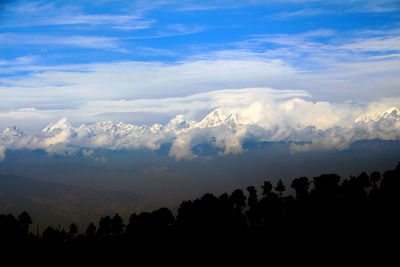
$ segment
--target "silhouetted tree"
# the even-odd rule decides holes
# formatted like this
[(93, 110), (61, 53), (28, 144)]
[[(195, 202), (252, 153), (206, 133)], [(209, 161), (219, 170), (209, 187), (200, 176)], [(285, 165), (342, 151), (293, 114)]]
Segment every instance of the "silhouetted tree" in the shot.
[(75, 236), (78, 232), (78, 228), (76, 224), (74, 223), (72, 223), (69, 227), (69, 232), (68, 232), (69, 234), (72, 238), (75, 237)]
[(62, 244), (66, 238), (67, 237), (67, 233), (64, 231), (55, 230), (55, 229), (50, 226), (43, 231), (42, 238), (45, 242), (56, 245), (58, 244)]
[(112, 232), (112, 220), (110, 216), (106, 216), (101, 218), (99, 224), (98, 235), (103, 236), (109, 236)]
[(271, 182), (269, 181), (264, 181), (264, 183), (261, 187), (263, 191), (262, 190), (262, 195), (265, 196), (267, 196), (271, 194), (272, 192), (273, 186)]
[(364, 187), (365, 188), (369, 186), (370, 184), (370, 178), (366, 172), (362, 172), (362, 174), (361, 172), (357, 178), (357, 181), (360, 187)]
[(32, 220), (30, 215), (25, 211), (18, 216), (18, 218), (19, 222), (22, 228), (24, 236), (26, 237), (28, 233), (29, 229), (29, 227), (32, 223)]
[(17, 218), (15, 218), (13, 214), (10, 214), (6, 215), (0, 215), (0, 242), (3, 241), (11, 242), (14, 240), (19, 240), (24, 237), (24, 233), (22, 230), (20, 223)]
[(291, 186), (294, 190), (295, 188), (296, 198), (298, 200), (304, 200), (308, 195), (309, 191), (309, 187), (310, 183), (308, 178), (306, 177), (301, 177), (293, 180)]
[(381, 179), (381, 174), (378, 172), (375, 171), (371, 173), (370, 178), (371, 183), (374, 190), (375, 188), (375, 191), (378, 187), (378, 183)]
[(335, 174), (323, 174), (321, 175), (313, 178), (314, 189), (312, 192), (314, 196), (320, 199), (331, 199), (337, 197), (338, 197), (339, 192), (339, 188), (340, 176), (339, 176)]
[(110, 232), (114, 235), (120, 235), (122, 233), (124, 226), (124, 224), (122, 218), (116, 213), (112, 219), (111, 222), (111, 227)]
[(136, 227), (137, 229), (136, 223), (137, 219), (137, 215), (138, 214), (134, 213), (130, 215), (128, 223), (125, 231), (128, 236), (132, 237), (135, 233)]
[(159, 234), (164, 234), (168, 233), (171, 227), (175, 221), (175, 219), (172, 213), (169, 209), (164, 207), (152, 212), (151, 215), (154, 222), (154, 228), (153, 230)]
[(89, 224), (85, 232), (85, 233), (87, 237), (91, 237), (95, 236), (96, 232), (96, 227), (93, 223), (89, 223)]
[(249, 227), (253, 229), (255, 228), (257, 224), (258, 210), (258, 203), (257, 192), (254, 186), (247, 187), (247, 189), (249, 193), (248, 202), (248, 206), (249, 208), (246, 213), (249, 223)]
[[(42, 244), (47, 248), (65, 248), (103, 245), (118, 248), (122, 245), (129, 244), (136, 248), (142, 247), (147, 241), (148, 245), (162, 244), (163, 248), (172, 247), (173, 242), (184, 244), (202, 243), (222, 247), (230, 242), (234, 245), (242, 248), (246, 245), (256, 244), (255, 240), (274, 246), (287, 240), (287, 244), (295, 240), (299, 245), (309, 240), (319, 244), (323, 240), (347, 242), (357, 240), (378, 240), (383, 236), (390, 237), (398, 229), (400, 213), (398, 206), (400, 200), (400, 164), (393, 170), (385, 171), (382, 176), (377, 172), (372, 172), (370, 176), (364, 172), (340, 182), (340, 176), (333, 174), (323, 174), (312, 179), (313, 189), (309, 192), (310, 182), (307, 177), (295, 178), (290, 185), (295, 190), (296, 198), (290, 195), (282, 197), (286, 187), (280, 179), (274, 188), (270, 182), (265, 181), (262, 187), (262, 198), (258, 199), (256, 187), (251, 186), (247, 187), (248, 199), (240, 188), (229, 194), (225, 193), (217, 197), (209, 192), (199, 198), (181, 203), (176, 219), (168, 208), (161, 208), (153, 211), (132, 214), (124, 233), (124, 223), (120, 215), (102, 217), (99, 222), (99, 228), (96, 236), (96, 226), (90, 222), (84, 234), (79, 236), (76, 224), (70, 224), (68, 234), (58, 226), (58, 228), (48, 227), (43, 231), (42, 238), (33, 236), (28, 230), (32, 220), (27, 212), (21, 213), (17, 218), (10, 214), (0, 214), (0, 245), (17, 244)], [(382, 242), (374, 242), (373, 244), (382, 244)]]
[(135, 213), (130, 216), (128, 226), (127, 224), (126, 232), (130, 237), (135, 238), (147, 238), (152, 235), (152, 218), (151, 213), (147, 212), (143, 212), (139, 214)]
[(286, 189), (284, 184), (281, 179), (279, 179), (274, 189), (278, 192), (279, 197), (282, 197), (282, 194), (285, 190)]
[(43, 240), (47, 240), (50, 241), (54, 240), (55, 232), (55, 230), (50, 226), (46, 228), (43, 232), (42, 236)]
[(246, 198), (242, 190), (240, 189), (235, 189), (230, 196), (230, 200), (232, 201), (234, 209), (240, 212), (246, 205)]
[(258, 201), (257, 196), (257, 192), (254, 186), (249, 186), (251, 187), (247, 187), (247, 191), (249, 192), (248, 203), (249, 208), (255, 207), (256, 206)]

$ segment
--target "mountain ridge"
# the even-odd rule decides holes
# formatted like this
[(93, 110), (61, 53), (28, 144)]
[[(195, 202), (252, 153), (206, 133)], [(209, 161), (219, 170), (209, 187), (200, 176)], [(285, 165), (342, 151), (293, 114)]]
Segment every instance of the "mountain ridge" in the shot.
[(373, 114), (364, 114), (356, 118), (355, 123), (361, 122), (378, 121), (382, 119), (400, 120), (400, 111), (399, 109), (395, 107), (393, 107), (381, 112), (377, 112)]
[[(122, 122), (116, 123), (110, 121), (106, 122), (84, 123), (77, 127), (73, 126), (66, 117), (45, 127), (40, 135), (25, 133), (15, 127), (5, 129), (0, 135), (0, 159), (4, 161), (6, 149), (20, 149), (26, 148), (32, 150), (41, 149), (50, 154), (67, 154), (72, 155), (81, 149), (91, 149), (104, 148), (113, 150), (146, 148), (152, 150), (158, 150), (164, 144), (171, 144), (169, 155), (178, 160), (185, 158), (190, 159), (195, 158), (192, 149), (201, 144), (208, 144), (222, 150), (224, 154), (243, 152), (242, 144), (251, 139), (255, 141), (282, 141), (306, 144), (291, 146), (294, 152), (306, 151), (312, 149), (347, 149), (350, 143), (359, 140), (368, 140), (376, 138), (384, 140), (400, 140), (400, 110), (396, 107), (392, 107), (383, 111), (371, 114), (366, 113), (354, 119), (343, 121), (325, 128), (302, 121), (302, 117), (297, 117), (293, 120), (283, 120), (282, 125), (271, 122), (249, 120), (245, 116), (241, 118), (240, 114), (219, 109), (215, 109), (199, 121), (189, 120), (182, 115), (178, 115), (171, 119), (167, 124), (137, 125)], [(90, 157), (92, 152), (85, 154)]]

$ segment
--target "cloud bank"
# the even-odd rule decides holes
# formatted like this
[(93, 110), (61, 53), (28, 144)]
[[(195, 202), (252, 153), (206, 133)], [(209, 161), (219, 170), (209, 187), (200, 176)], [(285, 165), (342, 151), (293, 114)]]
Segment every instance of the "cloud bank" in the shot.
[[(25, 133), (15, 127), (5, 128), (0, 135), (0, 160), (4, 160), (7, 149), (15, 150), (22, 149), (35, 150), (40, 149), (52, 154), (71, 154), (81, 153), (85, 156), (96, 158), (96, 149), (120, 150), (125, 149), (143, 149), (158, 150), (164, 144), (170, 144), (169, 155), (177, 160), (198, 158), (193, 148), (200, 145), (207, 144), (218, 150), (220, 155), (244, 152), (243, 144), (247, 142), (290, 142), (292, 152), (297, 153), (314, 150), (324, 150), (328, 149), (341, 150), (348, 148), (354, 141), (378, 139), (385, 140), (400, 140), (400, 121), (399, 98), (391, 98), (362, 104), (346, 103), (338, 104), (320, 101), (313, 101), (307, 92), (298, 90), (276, 90), (268, 88), (249, 88), (237, 90), (223, 90), (197, 94), (186, 97), (148, 100), (116, 101), (101, 102), (105, 111), (124, 109), (128, 106), (135, 107), (139, 110), (156, 109), (167, 112), (173, 110), (176, 106), (187, 111), (174, 117), (167, 124), (137, 125), (126, 123), (101, 122), (73, 125), (65, 118), (50, 124), (39, 133)], [(208, 114), (197, 120), (191, 118), (195, 111), (210, 110)], [(90, 113), (90, 106), (86, 109)]]

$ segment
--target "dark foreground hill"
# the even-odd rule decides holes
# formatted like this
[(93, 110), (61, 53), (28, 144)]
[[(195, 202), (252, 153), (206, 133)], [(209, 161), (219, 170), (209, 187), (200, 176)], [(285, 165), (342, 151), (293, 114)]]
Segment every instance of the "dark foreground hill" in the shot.
[(18, 214), (25, 210), (29, 211), (35, 222), (43, 226), (48, 224), (66, 226), (73, 222), (79, 225), (86, 225), (91, 221), (95, 221), (100, 217), (104, 215), (117, 212), (123, 216), (142, 209), (139, 204), (138, 198), (135, 194), (124, 191), (101, 191), (74, 186), (29, 179), (17, 176), (9, 176), (0, 175), (0, 213), (13, 213)]

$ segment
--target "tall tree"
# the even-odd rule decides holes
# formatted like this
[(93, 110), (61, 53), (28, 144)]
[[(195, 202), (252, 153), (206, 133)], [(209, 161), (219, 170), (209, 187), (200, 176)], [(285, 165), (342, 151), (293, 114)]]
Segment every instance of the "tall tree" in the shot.
[(72, 238), (75, 237), (75, 236), (78, 232), (78, 228), (76, 224), (74, 223), (72, 223), (69, 227), (69, 231), (68, 233)]
[(18, 217), (19, 222), (23, 231), (25, 236), (27, 235), (29, 230), (29, 226), (32, 224), (32, 220), (30, 214), (29, 216), (28, 212), (24, 211)]
[(278, 192), (279, 197), (282, 197), (283, 192), (286, 190), (285, 186), (281, 179), (279, 179), (274, 189)]
[(241, 189), (235, 189), (230, 196), (230, 200), (231, 200), (234, 206), (234, 207), (237, 211), (241, 211), (246, 205), (246, 197)]
[(112, 232), (112, 220), (110, 216), (105, 216), (100, 219), (98, 233), (101, 236), (109, 236)]
[(309, 191), (309, 187), (310, 183), (308, 178), (306, 177), (301, 177), (293, 180), (291, 186), (295, 191), (296, 195), (296, 199), (301, 200), (305, 199), (308, 195)]
[(95, 235), (96, 231), (96, 227), (92, 222), (90, 223), (89, 224), (85, 232), (86, 236), (89, 237), (93, 237)]
[(264, 197), (270, 195), (272, 192), (273, 186), (271, 182), (269, 181), (264, 181), (264, 183), (261, 187), (263, 191), (262, 190), (262, 194)]
[(122, 218), (120, 217), (118, 213), (116, 213), (113, 217), (111, 221), (111, 233), (114, 235), (119, 235), (123, 232), (124, 224)]

